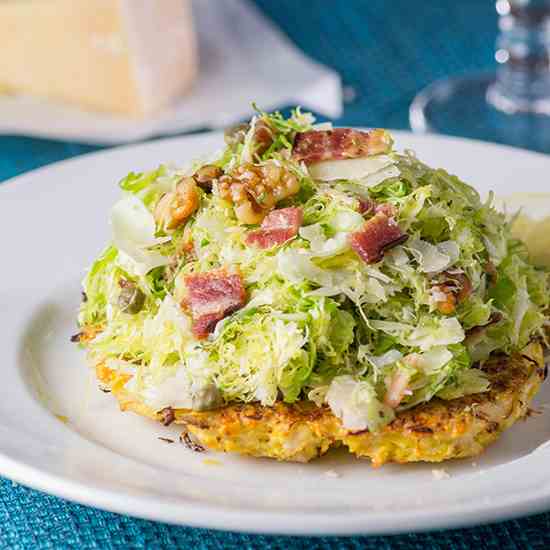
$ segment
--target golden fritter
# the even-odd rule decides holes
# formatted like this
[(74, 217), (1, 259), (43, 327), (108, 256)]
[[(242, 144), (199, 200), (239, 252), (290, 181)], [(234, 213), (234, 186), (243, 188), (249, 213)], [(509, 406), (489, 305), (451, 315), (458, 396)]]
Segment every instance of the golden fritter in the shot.
[(322, 455), (332, 447), (344, 445), (356, 456), (370, 458), (374, 467), (389, 462), (403, 463), (420, 461), (437, 462), (449, 459), (475, 456), (480, 453), (504, 431), (526, 414), (530, 403), (545, 377), (542, 345), (535, 342), (513, 356), (495, 355), (482, 366), (491, 384), (489, 391), (452, 400), (433, 399), (429, 402), (399, 413), (394, 421), (376, 433), (366, 431), (353, 433), (344, 428), (328, 407), (318, 407), (310, 401), (302, 401), (291, 405), (278, 402), (272, 407), (265, 407), (257, 403), (228, 405), (215, 410), (202, 412), (171, 408), (158, 412), (137, 401), (124, 388), (128, 375), (118, 375), (101, 365), (96, 368), (98, 379), (109, 387), (119, 402), (121, 410), (129, 410), (167, 424), (174, 422), (184, 427), (183, 440), (196, 448), (204, 447), (216, 451), (232, 452), (287, 461), (305, 462)]

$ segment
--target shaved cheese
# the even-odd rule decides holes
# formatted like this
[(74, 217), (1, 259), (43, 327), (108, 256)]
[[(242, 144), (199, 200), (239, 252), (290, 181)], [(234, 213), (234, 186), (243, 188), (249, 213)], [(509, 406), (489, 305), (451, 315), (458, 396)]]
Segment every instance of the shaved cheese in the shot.
[(419, 265), (420, 270), (427, 273), (437, 273), (446, 269), (456, 262), (459, 256), (459, 246), (453, 241), (447, 241), (434, 245), (426, 241), (420, 239), (416, 239), (407, 243), (404, 247), (412, 252)]
[(378, 369), (383, 367), (394, 363), (402, 359), (403, 355), (397, 350), (393, 349), (379, 356), (367, 355), (366, 358), (372, 365)]
[(437, 325), (432, 327), (426, 326), (419, 326), (406, 338), (405, 343), (410, 346), (419, 347), (422, 351), (426, 351), (434, 346), (445, 346), (462, 342), (465, 338), (465, 334), (462, 326), (456, 317), (440, 319)]
[(414, 357), (414, 366), (421, 370), (427, 374), (431, 374), (439, 370), (453, 359), (453, 355), (445, 346), (435, 346), (426, 352), (421, 354), (413, 354), (406, 357)]
[(347, 232), (342, 232), (338, 233), (332, 238), (326, 238), (321, 224), (312, 224), (312, 225), (300, 228), (299, 232), (300, 236), (310, 242), (310, 252), (306, 255), (313, 257), (328, 257), (336, 255), (346, 251), (349, 248)]
[(288, 249), (278, 254), (278, 272), (288, 280), (292, 282), (300, 282), (304, 280), (310, 280), (322, 286), (332, 286), (332, 279), (331, 274), (313, 264), (307, 255), (301, 254), (297, 251), (292, 249)]
[(390, 165), (385, 168), (367, 176), (360, 179), (359, 182), (362, 186), (369, 187), (373, 187), (386, 180), (386, 179), (399, 177), (400, 173), (399, 169), (394, 165)]
[(330, 227), (336, 231), (355, 231), (359, 229), (364, 225), (365, 221), (362, 215), (357, 212), (349, 211), (338, 211), (329, 223)]
[(344, 375), (333, 378), (326, 396), (326, 401), (334, 415), (341, 420), (344, 428), (354, 431), (359, 431), (368, 429), (374, 432), (382, 425), (393, 418), (393, 411), (378, 401), (374, 387), (366, 381), (359, 381), (348, 375)]
[(193, 382), (188, 372), (181, 365), (172, 377), (168, 378), (156, 386), (152, 386), (143, 392), (146, 403), (152, 408), (157, 411), (166, 407), (170, 407), (195, 410), (199, 411), (213, 409), (220, 405), (221, 400), (219, 391), (213, 383), (201, 383)]
[(146, 249), (170, 240), (170, 237), (160, 238), (155, 238), (155, 222), (153, 217), (140, 199), (132, 194), (118, 201), (114, 206), (111, 212), (111, 223), (114, 245), (124, 254), (118, 259), (126, 264), (130, 272), (142, 276), (155, 267), (166, 265), (170, 258)]
[(155, 222), (152, 215), (139, 198), (134, 195), (128, 195), (116, 203), (112, 209), (111, 214), (111, 224), (114, 238), (126, 240), (143, 247), (158, 244), (159, 240), (155, 238)]
[(323, 181), (331, 181), (343, 179), (360, 180), (387, 168), (393, 166), (393, 160), (388, 155), (378, 155), (378, 156), (358, 158), (354, 159), (332, 160), (323, 161), (315, 163), (309, 166), (309, 173), (315, 179)]

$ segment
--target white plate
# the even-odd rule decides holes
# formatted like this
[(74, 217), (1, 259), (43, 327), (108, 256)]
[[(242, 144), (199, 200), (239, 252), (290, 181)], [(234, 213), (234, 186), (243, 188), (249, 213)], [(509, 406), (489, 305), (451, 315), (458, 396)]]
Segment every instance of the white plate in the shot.
[[(337, 452), (304, 466), (226, 455), (194, 454), (179, 443), (167, 444), (159, 436), (178, 438), (176, 431), (128, 413), (119, 413), (112, 397), (98, 391), (85, 366), (83, 353), (69, 342), (80, 297), (79, 284), (84, 269), (108, 240), (107, 214), (118, 193), (116, 181), (129, 171), (151, 168), (164, 161), (182, 162), (221, 145), (219, 133), (160, 141), (98, 153), (56, 164), (24, 175), (0, 186), (1, 269), (0, 274), (0, 348), (2, 352), (2, 380), (0, 388), (0, 473), (19, 482), (82, 503), (135, 516), (189, 525), (253, 532), (308, 534), (389, 533), (460, 526), (506, 518), (550, 509), (550, 447), (536, 449), (550, 439), (547, 413), (519, 423), (480, 458), (439, 464), (450, 477), (438, 480), (433, 474), (434, 466), (420, 464), (372, 469), (368, 463)], [(454, 139), (396, 133), (398, 146), (414, 148), (422, 160), (451, 169), (484, 192), (493, 187), (502, 195), (517, 191), (547, 191), (550, 158), (518, 150)], [(550, 404), (550, 389), (547, 383), (537, 404)], [(68, 417), (67, 425), (54, 414)]]

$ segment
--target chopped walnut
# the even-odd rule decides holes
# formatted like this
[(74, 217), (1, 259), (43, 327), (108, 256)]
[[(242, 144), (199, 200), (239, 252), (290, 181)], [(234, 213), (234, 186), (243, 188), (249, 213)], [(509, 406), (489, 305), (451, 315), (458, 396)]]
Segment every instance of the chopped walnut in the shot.
[(168, 230), (176, 228), (184, 222), (199, 206), (199, 195), (196, 182), (192, 177), (184, 177), (178, 182), (174, 191), (167, 192), (161, 197), (156, 206), (153, 213), (156, 223), (162, 228)]
[(213, 181), (217, 179), (223, 175), (222, 169), (214, 165), (205, 165), (200, 168), (193, 176), (198, 185), (202, 188), (209, 191), (211, 189)]
[(248, 163), (237, 167), (232, 174), (223, 176), (219, 180), (218, 189), (221, 197), (234, 205), (236, 215), (241, 223), (250, 224), (260, 223), (270, 210), (280, 201), (297, 193), (299, 189), (299, 182), (296, 176), (273, 161), (269, 161), (260, 166)]

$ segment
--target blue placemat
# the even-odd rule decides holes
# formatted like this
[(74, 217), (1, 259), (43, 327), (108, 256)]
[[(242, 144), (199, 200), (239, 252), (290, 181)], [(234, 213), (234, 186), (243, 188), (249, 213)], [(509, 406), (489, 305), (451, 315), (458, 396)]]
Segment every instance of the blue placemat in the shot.
[[(298, 46), (312, 57), (335, 68), (342, 76), (348, 100), (343, 117), (336, 123), (408, 128), (408, 107), (417, 90), (437, 78), (491, 67), (496, 20), (491, 0), (346, 0), (255, 0), (260, 8), (281, 27)], [(0, 547), (13, 549), (34, 548), (156, 548), (175, 547), (205, 549), (209, 548), (288, 549), (343, 548), (412, 549), (550, 549), (550, 513), (498, 524), (470, 529), (389, 537), (320, 538), (266, 537), (170, 526), (99, 511), (42, 494), (0, 478)], [(0, 181), (45, 164), (98, 149), (93, 146), (20, 137), (0, 137)]]

